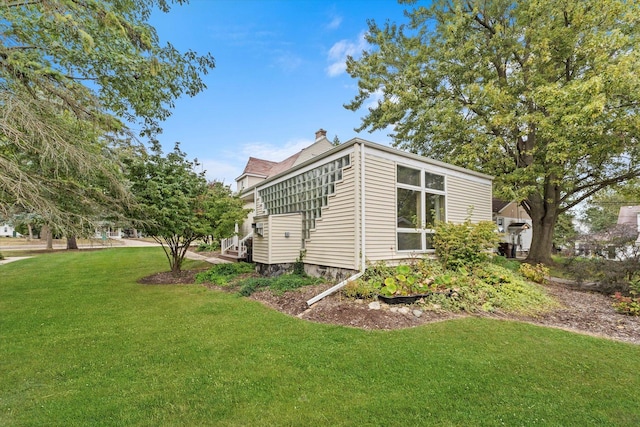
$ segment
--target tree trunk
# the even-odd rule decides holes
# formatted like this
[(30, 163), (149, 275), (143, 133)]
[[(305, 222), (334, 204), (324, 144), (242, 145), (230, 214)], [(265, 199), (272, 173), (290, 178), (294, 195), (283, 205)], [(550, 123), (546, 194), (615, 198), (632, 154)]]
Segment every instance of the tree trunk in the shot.
[(32, 223), (27, 223), (28, 233), (28, 239), (29, 241), (33, 240), (33, 230), (31, 224)]
[(66, 245), (67, 250), (76, 250), (80, 249), (78, 248), (76, 236), (70, 236), (68, 237), (67, 238), (67, 247)]
[(53, 239), (52, 232), (49, 226), (45, 224), (45, 225), (42, 226), (41, 230), (41, 234), (46, 240), (46, 249), (49, 250), (53, 250)]
[(533, 264), (541, 263), (545, 264), (549, 264), (553, 262), (551, 256), (553, 245), (553, 239), (554, 229), (558, 213), (554, 205), (542, 202), (540, 203), (530, 203), (530, 214), (532, 221), (532, 241), (529, 253), (526, 261)]

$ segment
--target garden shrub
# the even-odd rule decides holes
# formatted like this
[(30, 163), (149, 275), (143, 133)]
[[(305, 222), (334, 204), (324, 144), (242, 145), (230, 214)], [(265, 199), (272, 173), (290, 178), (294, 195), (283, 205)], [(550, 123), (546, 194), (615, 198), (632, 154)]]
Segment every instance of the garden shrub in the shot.
[(537, 264), (536, 266), (526, 263), (522, 263), (520, 266), (519, 271), (524, 277), (534, 282), (542, 284), (546, 282), (546, 278), (549, 274), (549, 269), (542, 264)]
[(619, 291), (614, 294), (615, 301), (616, 300), (613, 304), (614, 309), (618, 312), (623, 314), (635, 316), (640, 316), (640, 298), (635, 297), (635, 291), (633, 296), (623, 296)]
[(196, 276), (196, 283), (202, 283), (206, 282), (221, 286), (225, 286), (234, 278), (242, 274), (250, 273), (254, 271), (254, 265), (249, 263), (240, 262), (236, 263), (231, 263), (217, 264), (213, 266), (205, 272), (199, 273)]
[(199, 252), (214, 252), (220, 249), (220, 245), (219, 241), (215, 240), (211, 243), (202, 242), (197, 246), (196, 251)]
[(442, 222), (438, 222), (435, 227), (435, 234), (433, 238), (433, 243), (437, 257), (443, 265), (445, 269), (456, 269), (460, 267), (471, 266), (477, 265), (489, 258), (491, 252), (498, 244), (500, 240), (500, 236), (496, 231), (496, 227), (494, 223), (490, 221), (484, 221), (474, 224), (469, 219), (464, 222), (459, 224)]
[(370, 281), (359, 278), (360, 279), (349, 281), (342, 289), (342, 294), (348, 298), (359, 299), (372, 299), (376, 297), (379, 293), (381, 288), (380, 283), (373, 280)]
[(305, 286), (323, 283), (324, 279), (307, 276), (301, 276), (294, 274), (286, 274), (276, 277), (255, 277), (243, 279), (237, 282), (237, 286), (239, 286), (239, 293), (243, 296), (248, 296), (262, 288), (268, 288), (275, 294), (280, 295), (285, 292)]
[(511, 312), (535, 314), (546, 310), (556, 305), (553, 299), (547, 295), (541, 287), (529, 282), (516, 271), (490, 262), (481, 263), (476, 265), (447, 270), (436, 260), (422, 259), (409, 265), (390, 267), (381, 262), (369, 267), (360, 279), (349, 283), (341, 291), (346, 297), (367, 299), (379, 295), (406, 295), (425, 294), (420, 304), (428, 310), (468, 311), (468, 312), (501, 310)]

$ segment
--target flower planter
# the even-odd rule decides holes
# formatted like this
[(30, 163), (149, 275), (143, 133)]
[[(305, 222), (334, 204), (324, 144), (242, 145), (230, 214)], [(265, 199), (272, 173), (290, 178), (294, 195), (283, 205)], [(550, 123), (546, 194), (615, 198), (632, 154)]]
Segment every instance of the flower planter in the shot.
[(425, 294), (403, 295), (390, 296), (378, 295), (378, 299), (390, 305), (395, 304), (411, 304), (419, 300), (419, 299), (427, 297), (434, 294), (441, 294), (450, 297), (454, 291), (452, 290), (445, 290), (447, 291), (435, 292), (430, 292)]
[(429, 296), (431, 293), (426, 294), (418, 294), (405, 296), (399, 295), (401, 296), (390, 296), (378, 295), (378, 299), (388, 304), (411, 304), (422, 298)]

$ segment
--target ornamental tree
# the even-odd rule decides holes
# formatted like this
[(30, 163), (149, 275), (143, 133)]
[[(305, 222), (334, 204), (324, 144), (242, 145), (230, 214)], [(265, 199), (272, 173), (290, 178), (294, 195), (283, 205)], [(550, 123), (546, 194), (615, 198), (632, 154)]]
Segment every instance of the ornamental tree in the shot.
[[(0, 206), (18, 205), (37, 212), (57, 224), (70, 227), (89, 218), (69, 211), (55, 201), (82, 195), (84, 203), (95, 202), (90, 211), (103, 210), (105, 199), (111, 199), (109, 209), (114, 210), (126, 199), (127, 189), (122, 183), (119, 165), (109, 151), (114, 149), (114, 140), (127, 133), (127, 124), (135, 123), (141, 126), (143, 135), (153, 135), (160, 131), (159, 123), (169, 115), (175, 99), (184, 94), (192, 96), (206, 88), (200, 76), (215, 65), (210, 55), (199, 56), (191, 51), (182, 53), (169, 44), (161, 46), (155, 30), (147, 22), (153, 9), (168, 12), (171, 1), (163, 0), (9, 0), (0, 2), (0, 153)], [(105, 188), (95, 188), (99, 181)]]
[(241, 201), (236, 197), (232, 196), (229, 188), (218, 184), (208, 185), (203, 172), (195, 172), (197, 161), (189, 161), (177, 142), (173, 151), (164, 156), (157, 141), (153, 146), (150, 153), (131, 159), (127, 162), (127, 174), (136, 201), (131, 216), (140, 220), (140, 228), (162, 246), (173, 273), (179, 273), (187, 251), (191, 244), (196, 240), (207, 236), (230, 237), (234, 231), (233, 224), (246, 218), (248, 211), (243, 209)]
[(640, 3), (621, 0), (586, 0), (573, 2), (514, 0), (435, 0), (429, 7), (418, 5), (406, 13), (410, 21), (403, 25), (388, 23), (382, 26), (370, 20), (367, 38), (370, 48), (360, 59), (348, 58), (347, 69), (351, 76), (358, 79), (359, 94), (345, 107), (356, 111), (373, 97), (374, 101), (358, 130), (390, 129), (395, 146), (496, 176), (494, 193), (502, 199), (520, 201), (533, 221), (533, 240), (529, 256), (530, 262), (550, 262), (554, 228), (560, 214), (608, 186), (639, 176), (640, 82), (636, 74), (640, 67)]

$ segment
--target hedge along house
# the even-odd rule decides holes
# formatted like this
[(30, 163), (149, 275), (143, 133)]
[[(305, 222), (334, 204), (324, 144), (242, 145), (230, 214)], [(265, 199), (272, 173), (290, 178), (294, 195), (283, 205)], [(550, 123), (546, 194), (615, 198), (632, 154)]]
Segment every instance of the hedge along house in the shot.
[(326, 132), (321, 130), (316, 135), (316, 142), (290, 160), (271, 165), (269, 171), (263, 171), (263, 178), (250, 167), (237, 179), (241, 196), (255, 211), (250, 221), (253, 239), (253, 260), (261, 273), (272, 274), (290, 267), (302, 254), (306, 272), (336, 278), (344, 278), (365, 269), (367, 262), (385, 261), (395, 263), (433, 252), (432, 240), (434, 220), (462, 222), (469, 218), (474, 222), (492, 219), (492, 177), (472, 171), (356, 138), (335, 147), (326, 139)]

